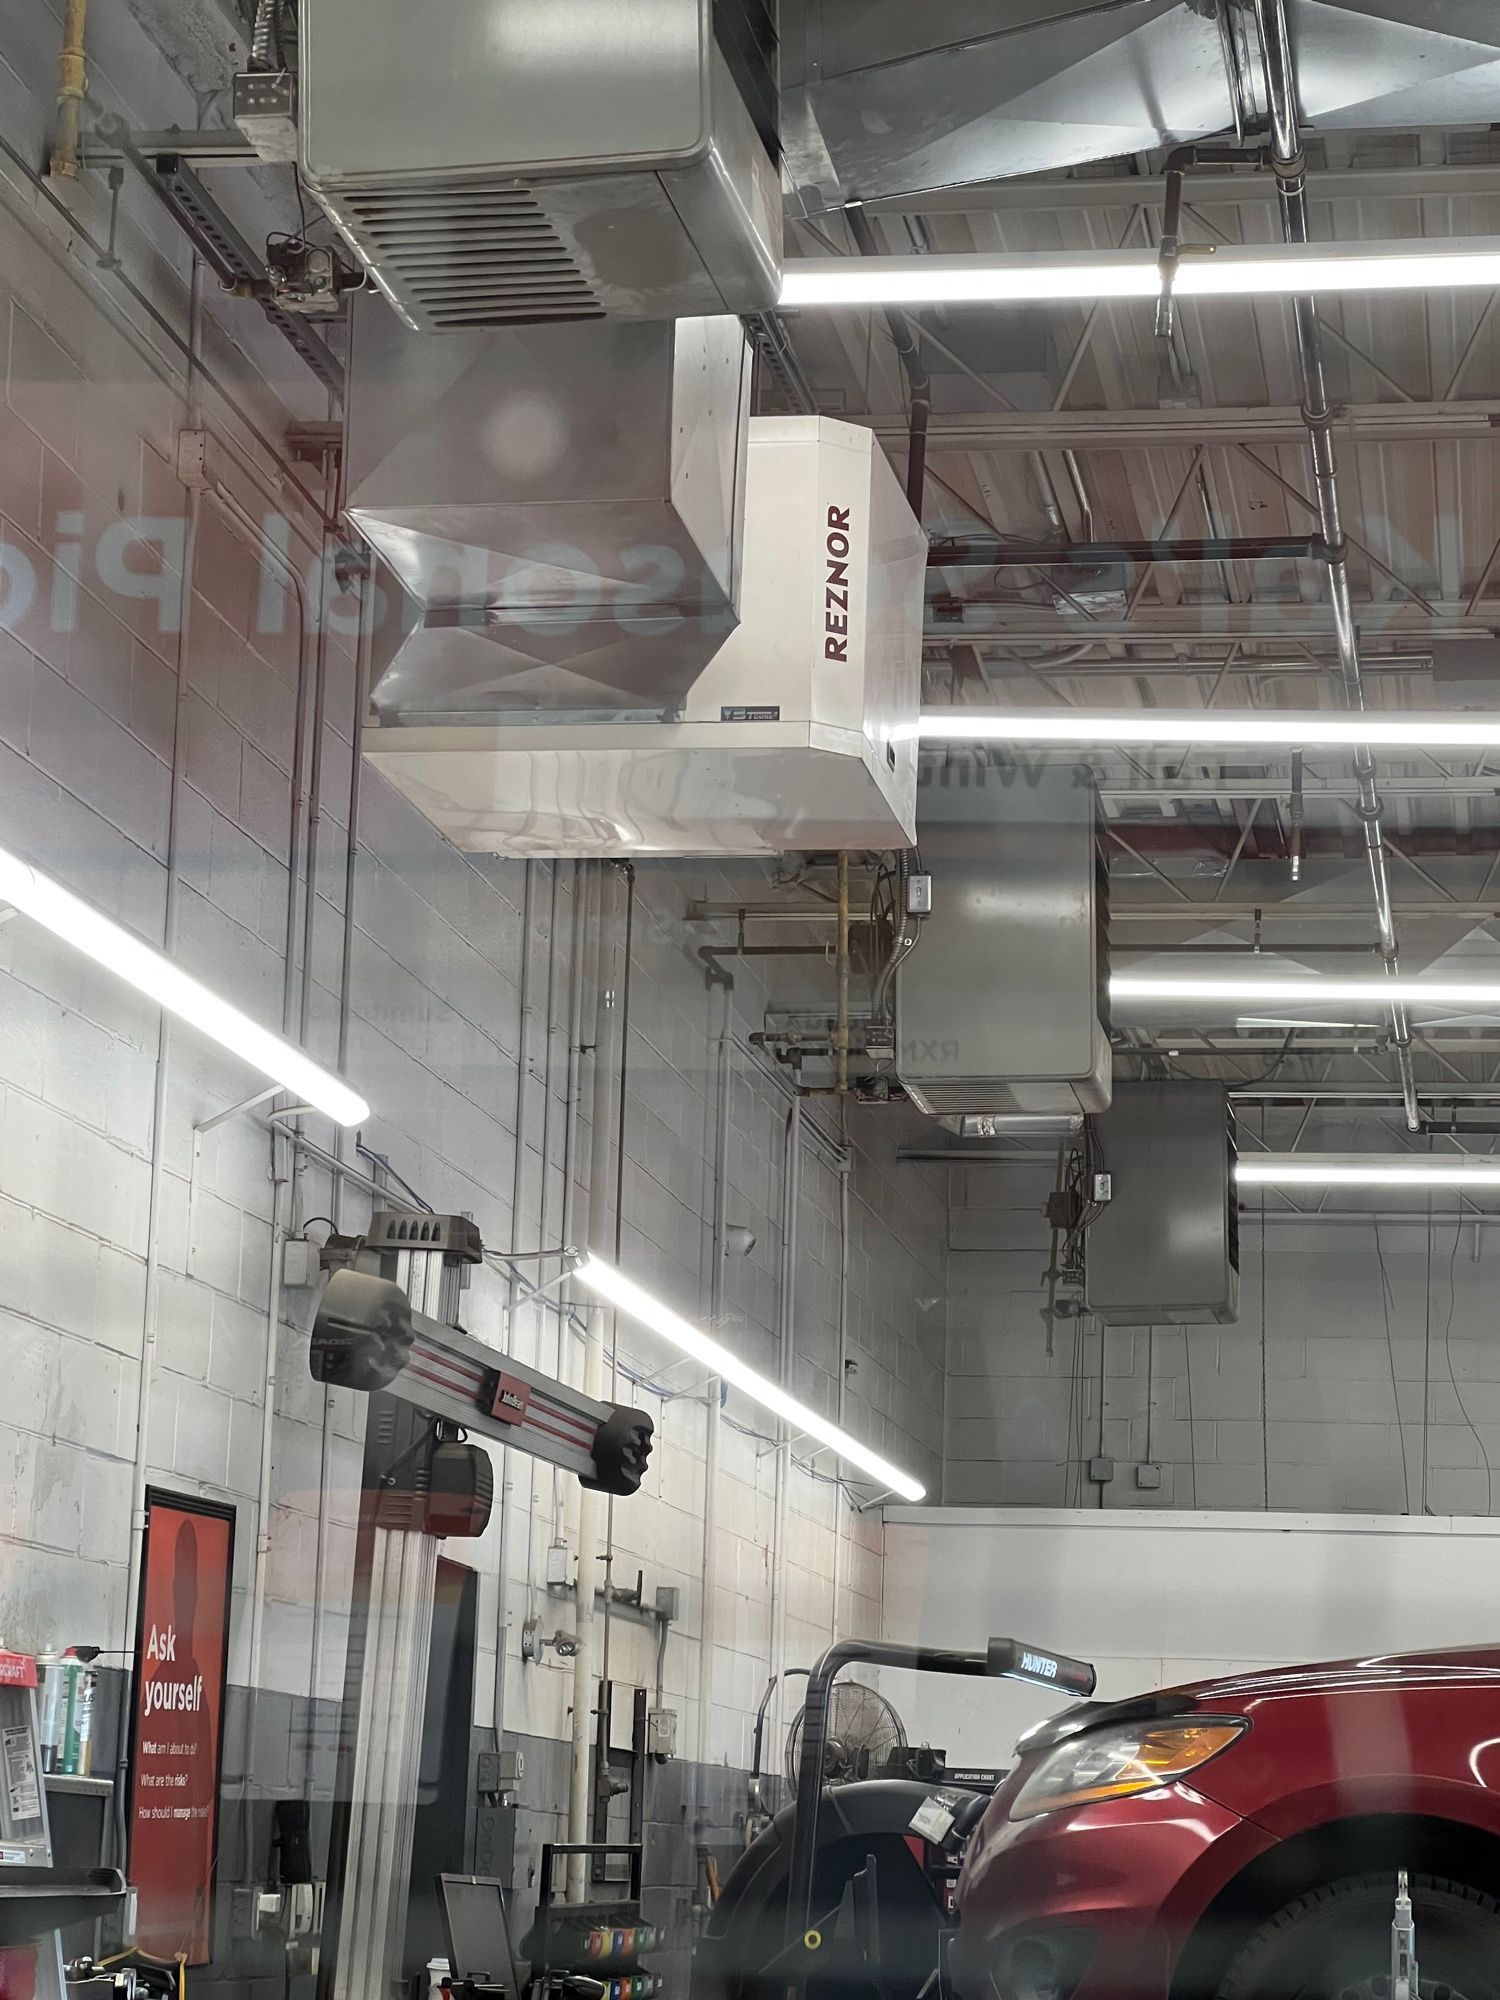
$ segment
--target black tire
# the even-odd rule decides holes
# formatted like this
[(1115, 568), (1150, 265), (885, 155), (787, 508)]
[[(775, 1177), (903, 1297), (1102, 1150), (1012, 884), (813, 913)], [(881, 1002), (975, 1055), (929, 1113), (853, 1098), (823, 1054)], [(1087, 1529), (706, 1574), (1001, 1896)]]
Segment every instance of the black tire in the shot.
[[(1393, 1870), (1334, 1881), (1292, 1901), (1261, 1926), (1238, 1952), (1218, 1987), (1216, 2000), (1365, 2000), (1378, 2000), (1389, 1991), (1390, 1933), (1396, 1882)], [(1421, 2000), (1500, 2000), (1500, 1900), (1451, 1880), (1415, 1874), (1410, 1877)]]

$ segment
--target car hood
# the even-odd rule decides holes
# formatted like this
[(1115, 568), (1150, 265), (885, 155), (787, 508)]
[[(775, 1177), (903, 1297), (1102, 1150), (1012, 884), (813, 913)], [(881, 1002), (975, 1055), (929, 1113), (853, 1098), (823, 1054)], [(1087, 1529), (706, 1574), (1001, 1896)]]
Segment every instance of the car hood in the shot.
[(1325, 1695), (1344, 1690), (1377, 1687), (1441, 1687), (1474, 1686), (1500, 1682), (1500, 1645), (1366, 1656), (1362, 1658), (1265, 1669), (1207, 1679), (1160, 1692), (1183, 1705), (1198, 1708), (1292, 1696)]
[(1380, 1688), (1452, 1688), (1500, 1684), (1500, 1644), (1369, 1657), (1275, 1668), (1215, 1677), (1111, 1701), (1092, 1701), (1071, 1706), (1030, 1729), (1016, 1745), (1021, 1755), (1042, 1751), (1081, 1732), (1116, 1723), (1148, 1720), (1191, 1711), (1243, 1709), (1274, 1699), (1330, 1695), (1345, 1690)]

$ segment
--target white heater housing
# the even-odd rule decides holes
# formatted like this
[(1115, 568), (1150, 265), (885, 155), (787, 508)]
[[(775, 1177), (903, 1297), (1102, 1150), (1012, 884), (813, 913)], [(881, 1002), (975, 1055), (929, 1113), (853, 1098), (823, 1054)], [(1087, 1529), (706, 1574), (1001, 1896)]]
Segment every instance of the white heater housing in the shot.
[(581, 856), (752, 854), (810, 848), (891, 848), (909, 845), (915, 833), (916, 743), (926, 542), (871, 431), (820, 417), (752, 419), (748, 461), (740, 618), (671, 719), (592, 722), (542, 714), (530, 721), (476, 719), (442, 725), (402, 721), (401, 709), (385, 709), (363, 736), (364, 754), (456, 844), (472, 852)]

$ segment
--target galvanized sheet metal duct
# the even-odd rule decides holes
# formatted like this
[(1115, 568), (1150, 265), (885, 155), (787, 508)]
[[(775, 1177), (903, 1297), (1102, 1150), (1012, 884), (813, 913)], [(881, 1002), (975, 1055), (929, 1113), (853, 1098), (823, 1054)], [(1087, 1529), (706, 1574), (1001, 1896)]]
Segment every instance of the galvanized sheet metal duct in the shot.
[[(1265, 92), (1251, 51), (1251, 11), (1239, 0), (1119, 0), (1119, 4), (1064, 0), (946, 0), (941, 7), (900, 0), (782, 0), (783, 145), (794, 204), (805, 213), (927, 189), (1048, 171), (1253, 127), (1266, 115)], [(1288, 0), (1298, 55), (1301, 122), (1314, 131), (1486, 125), (1500, 99), (1500, 12), (1490, 0)]]

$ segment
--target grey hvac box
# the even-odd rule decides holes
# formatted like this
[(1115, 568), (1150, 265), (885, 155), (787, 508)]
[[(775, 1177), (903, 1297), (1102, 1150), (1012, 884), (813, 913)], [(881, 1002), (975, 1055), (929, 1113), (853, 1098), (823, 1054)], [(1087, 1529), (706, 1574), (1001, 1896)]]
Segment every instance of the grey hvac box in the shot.
[(735, 7), (721, 22), (711, 0), (522, 0), (305, 0), (299, 12), (300, 158), (303, 178), (409, 327), (437, 333), (522, 322), (610, 318), (649, 320), (761, 311), (774, 305), (781, 286), (781, 191), (774, 151), (776, 48), (762, 8)]
[(1232, 1116), (1224, 1087), (1207, 1081), (1116, 1083), (1111, 1108), (1094, 1123), (1101, 1169), (1112, 1176), (1112, 1198), (1085, 1236), (1085, 1307), (1109, 1324), (1232, 1324), (1239, 1311), (1239, 1247)]
[(917, 824), (921, 869), (932, 876), (932, 912), (921, 919), (918, 941), (896, 975), (897, 1073), (913, 1102), (930, 1114), (1036, 1113), (1065, 1115), (1102, 1110), (1109, 1102), (1107, 881), (1099, 838), (1097, 793), (1088, 772), (1074, 768), (979, 765), (967, 760), (925, 767), (918, 777)]

